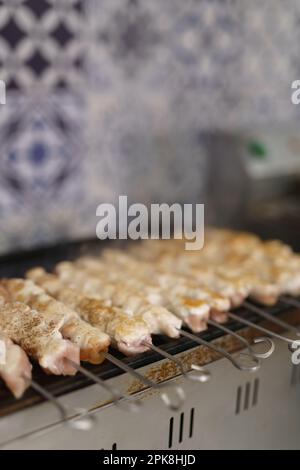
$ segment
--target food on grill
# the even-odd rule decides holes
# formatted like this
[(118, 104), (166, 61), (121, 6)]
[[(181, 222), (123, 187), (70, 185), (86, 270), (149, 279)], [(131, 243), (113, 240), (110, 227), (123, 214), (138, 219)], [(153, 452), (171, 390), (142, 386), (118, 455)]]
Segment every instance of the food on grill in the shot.
[(0, 332), (5, 340), (7, 348), (7, 363), (0, 366), (0, 376), (18, 398), (29, 383), (31, 368), (27, 355), (35, 359), (47, 373), (67, 375), (74, 375), (78, 369), (71, 363), (79, 364), (80, 359), (95, 363), (102, 363), (110, 343), (126, 355), (134, 355), (151, 348), (151, 334), (161, 334), (177, 338), (183, 323), (196, 332), (206, 329), (209, 317), (220, 323), (227, 321), (227, 311), (239, 305), (248, 297), (267, 305), (273, 305), (282, 294), (300, 295), (300, 255), (296, 254), (286, 245), (278, 241), (263, 241), (251, 234), (226, 230), (209, 229), (206, 234), (205, 247), (199, 251), (184, 251), (184, 240), (148, 240), (134, 246), (125, 253), (119, 250), (104, 250), (101, 256), (84, 256), (72, 262), (63, 262), (56, 265), (55, 274), (48, 273), (42, 268), (34, 268), (27, 273), (28, 279), (3, 279), (0, 283)]
[[(141, 279), (136, 277), (124, 270), (124, 274), (121, 273), (120, 267), (114, 268), (111, 263), (103, 267), (105, 269), (91, 270), (86, 266), (75, 263), (61, 263), (57, 268), (60, 276), (66, 277), (68, 271), (70, 280), (77, 278), (77, 282), (82, 285), (86, 281), (85, 286), (86, 292), (103, 299), (109, 299), (114, 304), (131, 314), (142, 312), (144, 318), (151, 327), (152, 334), (165, 334), (171, 337), (178, 337), (178, 331), (183, 321), (196, 331), (200, 331), (206, 328), (206, 323), (209, 313), (209, 306), (205, 300), (188, 298), (171, 292), (171, 289), (167, 290), (160, 289), (160, 286), (153, 282), (153, 278), (148, 278), (146, 282)], [(107, 280), (106, 273), (109, 273), (110, 280)]]
[(131, 248), (131, 254), (138, 260), (144, 260), (160, 269), (182, 275), (197, 281), (201, 285), (206, 285), (225, 295), (229, 295), (233, 306), (237, 306), (248, 296), (266, 305), (272, 305), (276, 303), (280, 295), (284, 293), (295, 295), (300, 294), (300, 256), (292, 251), (290, 247), (278, 241), (263, 241), (251, 234), (213, 229), (208, 232), (203, 250), (196, 252), (184, 251), (183, 240), (154, 241), (144, 242), (135, 247)]
[(124, 281), (111, 282), (93, 275), (82, 269), (74, 263), (66, 262), (57, 264), (56, 270), (59, 276), (62, 280), (79, 289), (87, 295), (103, 301), (111, 302), (113, 306), (121, 308), (129, 317), (136, 317), (137, 315), (143, 319), (149, 327), (151, 334), (164, 334), (171, 337), (179, 337), (178, 329), (180, 329), (182, 323), (180, 319), (163, 307), (150, 304), (143, 294), (139, 289), (135, 289)]
[(30, 357), (34, 358), (47, 373), (51, 373), (55, 375), (74, 375), (77, 371), (66, 359), (79, 363), (79, 351), (78, 347), (67, 340), (63, 339), (60, 331), (63, 324), (63, 316), (59, 313), (48, 315), (41, 311), (34, 310), (24, 303), (16, 302), (11, 303), (4, 297), (1, 289), (1, 298), (4, 302), (0, 307), (0, 331), (23, 349)]
[(4, 345), (3, 352), (4, 352), (3, 361), (0, 361), (0, 377), (11, 391), (16, 398), (20, 398), (30, 384), (32, 367), (26, 354), (22, 349), (22, 348), (12, 342), (9, 337), (0, 333), (0, 342)]
[(197, 252), (184, 251), (184, 242), (179, 240), (161, 241), (146, 241), (131, 250), (131, 254), (125, 254), (121, 251), (105, 250), (100, 258), (83, 257), (73, 263), (61, 263), (57, 268), (60, 275), (71, 277), (70, 272), (78, 276), (77, 282), (81, 283), (88, 279), (90, 292), (94, 295), (110, 299), (115, 303), (123, 306), (140, 296), (152, 305), (163, 307), (180, 317), (193, 331), (205, 330), (208, 316), (221, 323), (227, 320), (226, 312), (229, 308), (238, 306), (249, 296), (266, 305), (274, 305), (281, 293), (295, 293), (300, 291), (299, 258), (290, 248), (279, 242), (272, 241), (264, 242), (254, 235), (223, 230), (209, 230), (204, 249)]
[(38, 315), (43, 315), (50, 325), (53, 319), (57, 319), (60, 332), (65, 339), (69, 340), (80, 348), (80, 360), (87, 361), (96, 364), (102, 363), (105, 357), (103, 353), (107, 351), (110, 341), (108, 336), (84, 321), (76, 314), (76, 312), (61, 302), (48, 295), (45, 291), (30, 280), (18, 279), (7, 279), (1, 281), (1, 286), (6, 290), (11, 301), (22, 302), (38, 312)]
[(47, 273), (43, 268), (36, 268), (28, 271), (27, 276), (45, 289), (48, 293), (76, 311), (83, 319), (107, 334), (111, 339), (113, 347), (114, 346), (126, 355), (134, 355), (148, 350), (146, 343), (151, 343), (151, 336), (150, 329), (147, 323), (143, 320), (142, 315), (136, 315), (131, 317), (124, 313), (121, 309), (107, 305), (101, 300), (83, 294), (80, 290), (68, 287), (57, 275)]
[(138, 261), (120, 251), (106, 250), (103, 257), (105, 262), (92, 258), (80, 258), (76, 263), (92, 275), (103, 278), (108, 268), (114, 277), (124, 284), (134, 289), (139, 289), (151, 304), (163, 306), (180, 317), (189, 327), (195, 331), (200, 331), (206, 328), (206, 323), (209, 316), (213, 316), (217, 321), (224, 322), (227, 318), (225, 312), (229, 310), (230, 304), (229, 299), (205, 287), (201, 288), (195, 283), (182, 277), (160, 271), (157, 267)]
[[(139, 278), (147, 285), (153, 278), (157, 288), (170, 300), (174, 297), (185, 298), (187, 303), (200, 300), (204, 301), (210, 307), (210, 314), (213, 315), (228, 311), (230, 307), (230, 302), (227, 297), (215, 290), (203, 286), (199, 287), (199, 284), (192, 279), (187, 278), (178, 274), (174, 274), (173, 270), (163, 270), (157, 265), (152, 266), (148, 263), (143, 263), (134, 259), (133, 257), (125, 254), (118, 250), (105, 250), (102, 255), (111, 267), (113, 265), (115, 270), (119, 271), (122, 266), (122, 272), (134, 279)], [(93, 265), (98, 262), (87, 257), (78, 259), (78, 263), (85, 265), (90, 269), (93, 269)]]

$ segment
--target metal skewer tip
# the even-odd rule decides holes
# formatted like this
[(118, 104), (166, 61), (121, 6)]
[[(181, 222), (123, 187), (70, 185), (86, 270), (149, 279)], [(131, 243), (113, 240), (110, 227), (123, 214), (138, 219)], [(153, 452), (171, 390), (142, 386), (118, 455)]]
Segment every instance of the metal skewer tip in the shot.
[(162, 399), (165, 404), (173, 411), (178, 411), (182, 406), (185, 399), (185, 394), (182, 387), (178, 386), (174, 384), (164, 383), (158, 383), (154, 382), (147, 377), (143, 375), (139, 372), (109, 353), (105, 353), (106, 359), (118, 367), (122, 370), (128, 373), (143, 384), (147, 388), (151, 388), (159, 391)]
[(265, 334), (274, 338), (280, 339), (281, 340), (290, 344), (296, 341), (285, 336), (268, 329), (258, 324), (254, 323), (243, 317), (237, 315), (231, 312), (228, 312), (228, 317), (240, 323), (263, 332)]
[(229, 328), (211, 319), (207, 321), (208, 324), (217, 328), (234, 337), (240, 341), (247, 349), (250, 355), (260, 359), (264, 359), (269, 357), (273, 352), (275, 347), (273, 341), (269, 338), (263, 337), (255, 338), (254, 343), (256, 344), (261, 343), (265, 343), (268, 349), (264, 352), (258, 352), (253, 350), (252, 346), (244, 337), (233, 331)]
[(257, 357), (244, 353), (240, 360), (240, 361), (231, 354), (224, 349), (201, 338), (191, 333), (184, 330), (178, 329), (179, 333), (183, 336), (188, 338), (195, 342), (212, 350), (217, 353), (221, 356), (229, 360), (232, 364), (235, 367), (241, 371), (254, 372), (258, 370), (260, 366), (260, 363)]
[(179, 368), (180, 372), (184, 378), (190, 381), (204, 383), (208, 381), (211, 377), (210, 372), (203, 367), (195, 364), (191, 364), (191, 370), (195, 372), (186, 371), (184, 363), (178, 358), (173, 356), (167, 352), (158, 347), (154, 345), (144, 341), (143, 343), (148, 347), (159, 354), (163, 357), (169, 360), (175, 364)]

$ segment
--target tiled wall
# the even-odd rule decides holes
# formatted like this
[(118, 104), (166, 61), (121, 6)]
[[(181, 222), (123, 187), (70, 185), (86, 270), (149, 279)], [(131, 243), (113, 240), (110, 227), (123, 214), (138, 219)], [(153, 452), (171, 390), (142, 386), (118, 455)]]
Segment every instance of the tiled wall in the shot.
[(251, 125), (295, 122), (299, 117), (299, 107), (292, 105), (290, 99), (290, 83), (299, 76), (300, 6), (299, 0), (108, 0), (1, 0), (0, 5), (0, 76), (7, 84), (7, 103), (0, 108), (0, 251), (52, 241), (56, 239), (94, 235), (96, 222), (95, 208), (102, 201), (115, 200), (118, 194), (127, 194), (135, 202), (201, 199), (206, 172), (206, 154), (202, 136), (204, 131), (220, 128), (230, 130)]

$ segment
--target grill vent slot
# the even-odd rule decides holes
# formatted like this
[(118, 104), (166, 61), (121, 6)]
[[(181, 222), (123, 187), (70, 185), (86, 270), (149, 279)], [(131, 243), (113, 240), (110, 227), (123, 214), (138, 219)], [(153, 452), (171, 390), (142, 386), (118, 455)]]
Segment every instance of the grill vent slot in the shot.
[(236, 397), (235, 414), (237, 415), (244, 411), (248, 410), (251, 408), (256, 406), (258, 402), (259, 388), (259, 380), (257, 377), (252, 383), (248, 382), (243, 386), (238, 386), (237, 391)]
[[(117, 450), (117, 443), (113, 443), (111, 449), (113, 450)], [(107, 450), (103, 448), (102, 448), (99, 450)]]
[(175, 443), (174, 440), (178, 435), (177, 442), (182, 443), (184, 439), (189, 439), (193, 437), (194, 429), (194, 425), (195, 409), (192, 407), (189, 413), (182, 412), (177, 418), (175, 422), (174, 417), (171, 417), (169, 423), (168, 447), (168, 448), (172, 448)]
[(195, 410), (196, 409), (192, 408), (190, 414), (190, 423), (189, 434), (189, 438), (192, 438), (193, 434), (194, 426), (194, 414)]
[(181, 443), (183, 439), (184, 423), (184, 413), (183, 411), (180, 415), (180, 419), (179, 432), (179, 443)]
[(173, 431), (174, 421), (174, 417), (172, 417), (170, 418), (169, 427), (169, 434), (168, 447), (171, 448), (172, 448), (173, 440)]
[(300, 382), (300, 369), (299, 365), (293, 364), (292, 366), (291, 373), (291, 377), (290, 384), (292, 387), (296, 385)]

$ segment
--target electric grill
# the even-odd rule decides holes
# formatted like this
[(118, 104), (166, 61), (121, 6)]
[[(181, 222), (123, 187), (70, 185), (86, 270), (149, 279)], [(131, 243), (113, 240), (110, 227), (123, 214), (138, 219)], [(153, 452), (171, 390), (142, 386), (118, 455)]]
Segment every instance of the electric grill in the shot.
[[(233, 335), (213, 326), (197, 336), (201, 342), (209, 342), (210, 348), (198, 344), (192, 339), (185, 336), (175, 340), (160, 336), (153, 338), (159, 352), (152, 350), (134, 357), (126, 358), (116, 351), (112, 354), (129, 372), (108, 361), (98, 366), (85, 365), (85, 369), (95, 374), (102, 383), (101, 387), (91, 378), (79, 373), (73, 377), (47, 376), (38, 366), (34, 367), (33, 377), (36, 387), (28, 389), (22, 399), (16, 401), (4, 386), (0, 386), (0, 446), (4, 449), (68, 448), (73, 449), (195, 449), (240, 447), (255, 448), (297, 448), (297, 437), (300, 430), (300, 422), (297, 418), (300, 402), (297, 386), (300, 381), (300, 369), (291, 363), (291, 352), (287, 346), (297, 337), (296, 325), (300, 324), (300, 311), (285, 300), (272, 308), (262, 309), (252, 303), (233, 312), (250, 325), (241, 324), (234, 316), (225, 325)], [(22, 276), (31, 267), (40, 265), (51, 271), (56, 263), (64, 259), (73, 259), (87, 252), (99, 251), (99, 239), (57, 245), (50, 248), (4, 256), (0, 261), (0, 277)], [(247, 357), (240, 354), (243, 345), (235, 333), (250, 342), (269, 332), (275, 343), (274, 353), (261, 361), (260, 369), (252, 367), (252, 372), (238, 370), (237, 364), (247, 364)], [(158, 383), (168, 384), (184, 392), (185, 397), (181, 408), (177, 411), (165, 405), (160, 399), (165, 390), (157, 387)], [(212, 378), (206, 383), (188, 381), (185, 372), (190, 369), (193, 364), (205, 366)], [(139, 411), (135, 410), (134, 401), (119, 397), (119, 393), (139, 400)], [(143, 375), (146, 386), (135, 376), (133, 370)], [(162, 356), (161, 352), (172, 355), (179, 364)], [(224, 348), (227, 358), (210, 347)], [(175, 391), (171, 387), (168, 392), (170, 398)], [(111, 387), (119, 391), (112, 396)], [(269, 356), (261, 350), (258, 356)], [(112, 242), (120, 247), (121, 242)], [(256, 327), (266, 329), (259, 332)], [(110, 388), (105, 391), (104, 384)]]

